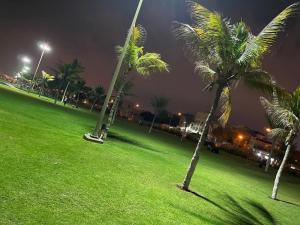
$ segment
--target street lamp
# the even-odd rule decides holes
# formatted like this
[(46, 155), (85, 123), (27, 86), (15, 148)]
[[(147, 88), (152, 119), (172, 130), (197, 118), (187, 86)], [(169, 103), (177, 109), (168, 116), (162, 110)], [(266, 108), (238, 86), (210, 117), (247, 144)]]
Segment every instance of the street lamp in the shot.
[(140, 108), (140, 105), (138, 104), (136, 104), (136, 108)]
[(29, 57), (25, 56), (23, 57), (21, 58), (23, 59), (21, 59), (25, 66), (26, 65), (31, 64), (32, 61)]
[(119, 75), (121, 67), (123, 63), (126, 53), (132, 34), (133, 30), (136, 25), (136, 22), (142, 6), (144, 0), (139, 0), (139, 3), (136, 11), (131, 25), (123, 48), (124, 50), (119, 58), (118, 64), (117, 65), (111, 82), (100, 114), (95, 128), (92, 134), (88, 133), (83, 136), (87, 140), (99, 143), (105, 142), (101, 139), (100, 135), (100, 131), (102, 128), (107, 107), (113, 91), (114, 89), (115, 84)]
[(41, 42), (42, 43), (38, 43), (40, 44), (38, 45), (41, 50), (42, 51), (41, 56), (37, 65), (33, 78), (32, 82), (33, 82), (31, 89), (33, 90), (35, 83), (34, 85), (34, 81), (38, 72), (41, 62), (45, 53), (49, 53), (52, 49), (51, 48), (47, 43)]

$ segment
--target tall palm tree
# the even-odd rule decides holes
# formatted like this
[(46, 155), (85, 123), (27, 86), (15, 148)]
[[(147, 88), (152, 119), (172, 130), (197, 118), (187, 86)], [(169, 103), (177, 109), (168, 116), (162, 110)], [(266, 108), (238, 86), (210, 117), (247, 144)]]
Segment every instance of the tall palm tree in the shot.
[(229, 19), (223, 18), (219, 13), (210, 11), (201, 5), (193, 1), (187, 1), (193, 23), (192, 25), (176, 22), (173, 25), (173, 30), (176, 37), (179, 41), (183, 42), (187, 55), (190, 56), (195, 65), (195, 71), (200, 73), (207, 85), (204, 90), (215, 90), (215, 98), (205, 123), (202, 129), (201, 135), (196, 148), (186, 175), (181, 188), (188, 191), (190, 183), (200, 156), (200, 151), (207, 136), (209, 124), (219, 108), (220, 110), (220, 122), (224, 127), (231, 115), (231, 89), (239, 83), (239, 81), (243, 81), (249, 86), (272, 91), (270, 78), (266, 72), (262, 70), (262, 58), (269, 50), (272, 45), (275, 41), (278, 34), (284, 29), (286, 20), (291, 16), (295, 14), (299, 8), (299, 4), (297, 3), (290, 6), (283, 11), (276, 17), (256, 36), (252, 34), (248, 26), (243, 22), (232, 23)]
[(64, 90), (64, 95), (63, 93), (62, 102), (64, 99), (71, 82), (73, 82), (78, 80), (81, 78), (81, 74), (84, 72), (84, 68), (77, 59), (74, 59), (72, 63), (67, 64), (61, 63), (57, 64), (56, 68), (54, 69), (53, 70), (56, 75), (60, 81), (60, 82), (57, 93), (55, 97), (55, 104), (56, 102), (63, 85), (65, 84), (66, 86)]
[[(137, 25), (139, 26), (134, 27), (132, 34), (125, 56), (123, 66), (123, 73), (117, 81), (116, 88), (117, 92), (116, 99), (111, 109), (111, 115), (115, 115), (122, 95), (124, 95), (128, 89), (133, 87), (133, 79), (129, 79), (130, 72), (144, 77), (149, 76), (153, 73), (160, 72), (169, 72), (168, 64), (162, 60), (160, 55), (156, 53), (144, 53), (144, 48), (143, 46), (146, 40), (147, 33), (145, 29), (141, 25)], [(123, 48), (117, 45), (116, 49), (118, 57), (122, 54)], [(113, 117), (109, 117), (107, 129), (110, 127)], [(124, 91), (125, 87), (127, 90)]]
[(169, 100), (167, 98), (163, 97), (160, 97), (156, 96), (152, 98), (151, 103), (152, 108), (153, 106), (154, 114), (153, 118), (149, 131), (147, 132), (151, 133), (157, 117), (162, 111), (164, 111), (168, 104)]
[(39, 78), (38, 83), (40, 87), (40, 89), (39, 96), (43, 94), (44, 94), (45, 88), (48, 87), (48, 83), (55, 80), (55, 76), (49, 74), (44, 71), (42, 71), (42, 75), (40, 79)]
[(90, 111), (92, 112), (97, 102), (99, 102), (104, 98), (105, 94), (104, 95), (105, 91), (104, 88), (101, 86), (99, 86), (95, 88), (91, 91), (90, 96), (90, 100), (93, 101)]
[(292, 148), (293, 147), (293, 143), (299, 132), (300, 128), (300, 103), (300, 86), (295, 91), (291, 93), (281, 100), (273, 96), (273, 103), (269, 102), (266, 98), (262, 97), (260, 99), (268, 117), (274, 126), (270, 133), (271, 137), (278, 138), (284, 138), (286, 148), (284, 156), (275, 178), (272, 194), (272, 199), (276, 199), (278, 191), (280, 179), (283, 171), (285, 167)]

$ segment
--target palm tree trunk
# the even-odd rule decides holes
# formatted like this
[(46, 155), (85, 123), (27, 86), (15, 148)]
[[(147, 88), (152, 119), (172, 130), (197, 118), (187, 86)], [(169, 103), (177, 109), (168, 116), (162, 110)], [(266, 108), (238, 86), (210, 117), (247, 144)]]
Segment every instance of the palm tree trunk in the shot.
[(286, 164), (288, 158), (291, 150), (292, 142), (292, 138), (288, 138), (291, 139), (287, 141), (287, 146), (284, 157), (279, 168), (277, 173), (276, 176), (274, 183), (272, 194), (272, 199), (277, 199), (277, 195), (279, 187), (279, 184), (281, 176)]
[(265, 172), (268, 172), (270, 165), (273, 154), (273, 153), (275, 146), (276, 142), (274, 139), (272, 142), (272, 146), (270, 152), (269, 157), (266, 163), (265, 170)]
[(207, 137), (209, 129), (209, 125), (218, 106), (221, 95), (223, 88), (223, 86), (219, 86), (216, 92), (216, 96), (215, 97), (214, 102), (208, 115), (205, 123), (202, 129), (202, 133), (200, 137), (193, 156), (190, 164), (185, 178), (181, 187), (184, 190), (188, 191), (191, 180), (196, 168), (198, 162), (200, 157), (200, 151), (203, 146), (204, 142)]
[(54, 99), (54, 104), (56, 104), (59, 96), (59, 94), (62, 88), (64, 81), (62, 80), (56, 93)]
[(120, 99), (118, 99), (118, 102), (116, 104), (116, 110), (114, 112), (111, 124), (113, 125), (115, 121), (118, 111), (120, 103)]
[(80, 94), (80, 91), (77, 96), (76, 103), (76, 108), (80, 107), (79, 106), (79, 102)]
[(149, 130), (148, 133), (151, 133), (154, 126), (155, 121), (156, 119), (156, 115), (154, 115), (153, 120), (152, 122)]
[(96, 104), (97, 100), (97, 97), (96, 99), (93, 103), (91, 107), (90, 112), (92, 112)]
[(61, 102), (63, 102), (67, 92), (68, 88), (70, 84), (70, 80), (67, 84), (66, 88), (65, 88), (63, 96)]
[(109, 129), (112, 124), (113, 119), (114, 115), (117, 110), (119, 100), (120, 100), (123, 89), (123, 88), (122, 86), (118, 93), (114, 102), (110, 111), (110, 113), (108, 117), (107, 128), (108, 131)]

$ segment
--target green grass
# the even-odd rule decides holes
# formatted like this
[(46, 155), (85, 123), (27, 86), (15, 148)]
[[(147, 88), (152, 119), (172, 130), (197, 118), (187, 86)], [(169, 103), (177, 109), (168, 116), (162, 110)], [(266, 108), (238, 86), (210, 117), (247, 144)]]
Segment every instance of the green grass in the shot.
[(204, 150), (191, 187), (199, 196), (181, 191), (175, 186), (182, 181), (193, 152), (194, 144), (189, 142), (182, 143), (176, 137), (156, 131), (149, 136), (145, 127), (121, 121), (112, 129), (113, 135), (105, 145), (86, 142), (81, 138), (84, 133), (92, 130), (97, 115), (80, 110), (76, 110), (58, 105), (51, 104), (49, 99), (42, 99), (14, 90), (0, 86), (0, 224), (52, 225), (69, 224), (99, 224), (134, 225), (151, 224), (155, 225), (228, 224), (274, 224), (291, 225), (300, 224), (300, 179), (292, 176), (285, 175), (281, 183), (279, 197), (282, 201), (274, 201), (269, 198), (275, 173), (266, 174), (253, 163), (222, 152), (219, 156)]

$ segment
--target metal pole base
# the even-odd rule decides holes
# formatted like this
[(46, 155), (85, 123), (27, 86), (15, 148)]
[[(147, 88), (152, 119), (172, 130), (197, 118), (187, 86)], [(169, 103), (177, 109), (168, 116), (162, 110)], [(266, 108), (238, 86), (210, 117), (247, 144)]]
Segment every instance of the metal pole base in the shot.
[(101, 138), (90, 133), (88, 133), (84, 135), (83, 138), (88, 141), (97, 143), (101, 144), (105, 143), (104, 142)]

